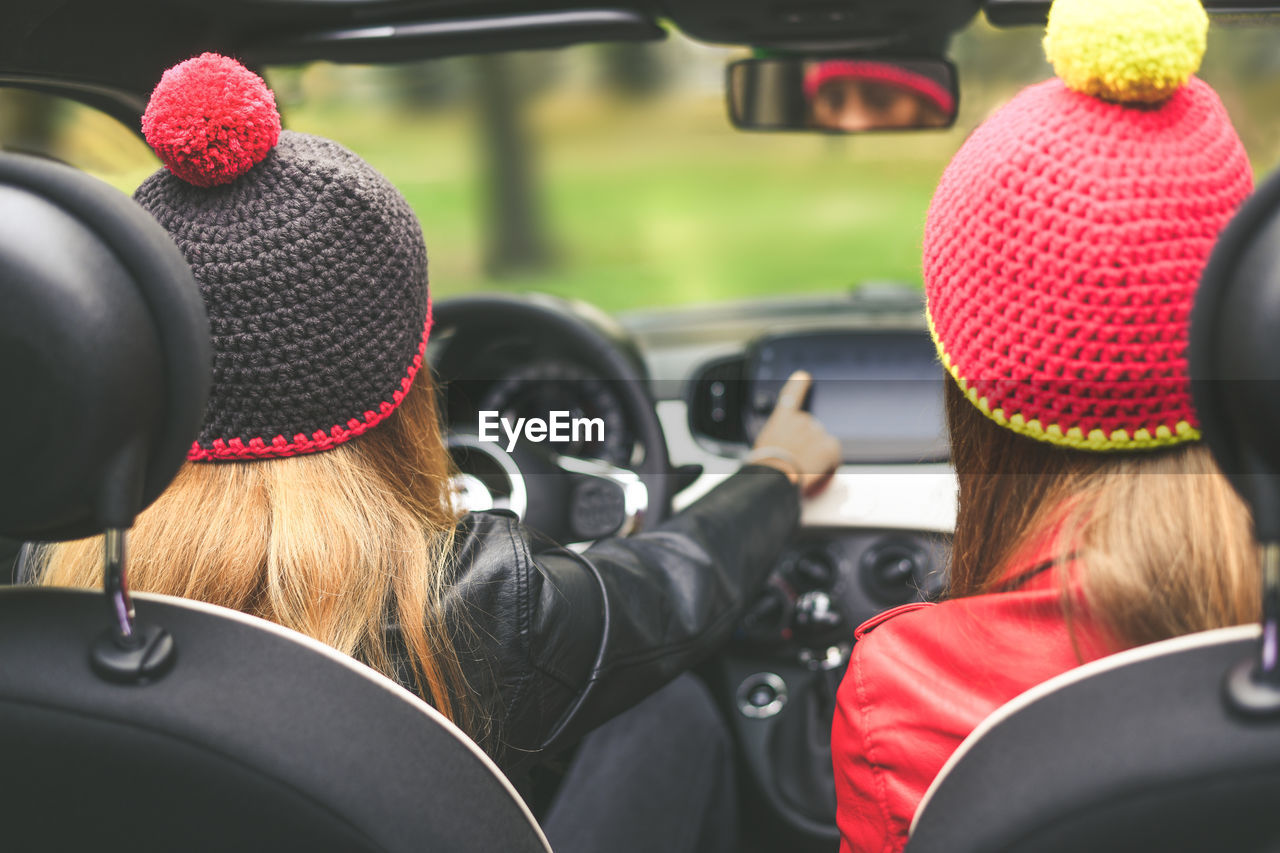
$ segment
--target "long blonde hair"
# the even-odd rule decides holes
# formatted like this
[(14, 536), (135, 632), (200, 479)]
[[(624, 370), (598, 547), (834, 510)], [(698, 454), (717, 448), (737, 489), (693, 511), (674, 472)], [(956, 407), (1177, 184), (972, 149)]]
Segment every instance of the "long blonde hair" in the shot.
[[(461, 627), (443, 624), (443, 596), (450, 579), (450, 554), (457, 517), (450, 498), (451, 462), (442, 442), (432, 389), (424, 373), (396, 411), (376, 428), (329, 451), (293, 457), (236, 463), (186, 463), (161, 497), (139, 517), (129, 534), (128, 578), (131, 589), (197, 599), (259, 616), (310, 636), (356, 658), (394, 679), (411, 676), (421, 695), (475, 736), (481, 722), (465, 696), (465, 682), (449, 634)], [(36, 581), (48, 585), (96, 588), (101, 582), (101, 537), (44, 547), (36, 557)], [(397, 625), (404, 651), (389, 648), (386, 626)]]
[[(1083, 595), (1083, 605), (1120, 646), (1133, 646), (1198, 631), (1256, 621), (1261, 611), (1259, 552), (1253, 540), (1250, 514), (1202, 444), (1187, 444), (1155, 452), (1114, 454), (1073, 451), (1025, 438), (990, 421), (948, 380), (946, 398), (953, 459), (959, 482), (959, 502), (950, 573), (950, 595), (957, 597), (997, 591), (1016, 560), (1046, 536), (1057, 536), (1051, 548), (1061, 565), (1072, 564)], [(1063, 604), (1070, 609), (1073, 599), (1064, 589)]]

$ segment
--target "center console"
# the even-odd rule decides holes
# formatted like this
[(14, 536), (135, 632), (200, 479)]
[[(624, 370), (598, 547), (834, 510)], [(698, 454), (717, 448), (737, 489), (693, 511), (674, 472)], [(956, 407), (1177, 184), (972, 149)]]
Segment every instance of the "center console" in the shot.
[(731, 650), (717, 663), (718, 694), (732, 699), (726, 711), (737, 736), (745, 770), (754, 783), (751, 795), (762, 800), (753, 829), (760, 850), (770, 849), (770, 838), (794, 840), (799, 835), (811, 840), (814, 850), (829, 850), (837, 839), (830, 737), (837, 688), (844, 674), (856, 626), (888, 608), (938, 597), (944, 586), (949, 545), (945, 537), (908, 530), (808, 530), (782, 555), (763, 592), (748, 609), (736, 630)]

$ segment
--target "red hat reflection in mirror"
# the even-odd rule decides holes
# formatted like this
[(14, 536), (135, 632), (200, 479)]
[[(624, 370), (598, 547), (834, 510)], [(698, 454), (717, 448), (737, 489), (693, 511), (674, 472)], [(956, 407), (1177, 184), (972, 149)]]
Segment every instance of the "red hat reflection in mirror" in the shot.
[(939, 81), (897, 63), (875, 60), (851, 60), (841, 59), (814, 62), (805, 70), (804, 93), (810, 107), (811, 123), (817, 128), (847, 132), (856, 132), (881, 129), (948, 126), (955, 111), (956, 99), (952, 92)]

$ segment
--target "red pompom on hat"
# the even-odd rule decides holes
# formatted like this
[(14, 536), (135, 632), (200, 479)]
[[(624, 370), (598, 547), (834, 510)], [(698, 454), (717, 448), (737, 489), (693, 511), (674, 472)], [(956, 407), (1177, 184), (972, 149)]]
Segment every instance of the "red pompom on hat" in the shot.
[(233, 59), (213, 53), (205, 53), (166, 70), (154, 91), (142, 120), (142, 130), (146, 140), (173, 174), (196, 186), (209, 187), (232, 182), (262, 161), (277, 143), (282, 128), (273, 94), (261, 78)]
[(1218, 234), (1253, 188), (1249, 159), (1216, 93), (1192, 75), (1203, 51), (1207, 21), (1198, 0), (1057, 0), (1051, 13), (1048, 47), (1060, 77), (1025, 89), (973, 133), (949, 165), (932, 200), (923, 240), (927, 316), (942, 362), (973, 404), (997, 423), (1034, 439), (1086, 451), (1140, 450), (1200, 439), (1192, 404), (1187, 359), (1189, 320), (1195, 290)]

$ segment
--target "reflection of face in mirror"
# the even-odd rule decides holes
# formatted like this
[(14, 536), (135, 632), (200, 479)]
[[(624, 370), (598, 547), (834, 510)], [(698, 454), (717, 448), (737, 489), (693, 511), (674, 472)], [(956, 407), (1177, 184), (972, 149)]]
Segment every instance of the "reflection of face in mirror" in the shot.
[(954, 109), (955, 99), (951, 92), (938, 81), (900, 66), (876, 61), (831, 60), (811, 64), (805, 72), (805, 91), (811, 125), (821, 129), (851, 132), (881, 129), (948, 126)]

